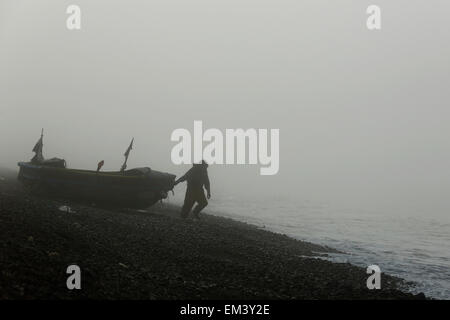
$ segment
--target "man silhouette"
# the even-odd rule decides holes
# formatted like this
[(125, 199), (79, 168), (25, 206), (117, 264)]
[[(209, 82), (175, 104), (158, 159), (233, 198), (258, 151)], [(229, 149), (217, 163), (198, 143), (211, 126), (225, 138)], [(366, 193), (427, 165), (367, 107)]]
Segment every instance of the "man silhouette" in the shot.
[(181, 217), (186, 218), (196, 202), (197, 204), (193, 211), (193, 216), (198, 219), (200, 211), (205, 208), (209, 204), (205, 196), (203, 187), (207, 192), (207, 197), (209, 200), (211, 196), (210, 187), (210, 183), (207, 170), (208, 165), (203, 159), (201, 164), (193, 164), (193, 167), (189, 170), (181, 177), (176, 181), (175, 180), (175, 185), (183, 181), (187, 181), (187, 187), (183, 206), (181, 212)]

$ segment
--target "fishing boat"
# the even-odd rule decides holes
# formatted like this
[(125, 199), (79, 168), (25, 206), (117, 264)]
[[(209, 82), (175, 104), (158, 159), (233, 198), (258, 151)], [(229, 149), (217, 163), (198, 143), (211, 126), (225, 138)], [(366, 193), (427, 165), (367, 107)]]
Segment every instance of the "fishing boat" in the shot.
[(102, 172), (100, 162), (96, 171), (90, 170), (70, 169), (66, 167), (66, 160), (56, 158), (46, 159), (42, 156), (43, 140), (43, 132), (41, 137), (33, 149), (35, 155), (30, 162), (18, 162), (19, 170), (18, 179), (33, 191), (44, 192), (49, 195), (86, 201), (91, 203), (134, 208), (146, 208), (167, 197), (169, 191), (173, 189), (176, 176), (171, 174), (154, 170), (148, 167), (137, 168), (126, 170), (126, 163), (133, 143), (133, 139), (125, 154), (125, 161), (120, 171)]

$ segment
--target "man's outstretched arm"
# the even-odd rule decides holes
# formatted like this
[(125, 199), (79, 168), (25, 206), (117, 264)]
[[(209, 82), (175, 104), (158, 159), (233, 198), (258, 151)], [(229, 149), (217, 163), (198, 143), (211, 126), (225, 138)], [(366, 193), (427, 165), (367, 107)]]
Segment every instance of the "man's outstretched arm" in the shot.
[(174, 185), (177, 185), (178, 183), (186, 181), (192, 169), (191, 169), (187, 171), (183, 176), (176, 180)]

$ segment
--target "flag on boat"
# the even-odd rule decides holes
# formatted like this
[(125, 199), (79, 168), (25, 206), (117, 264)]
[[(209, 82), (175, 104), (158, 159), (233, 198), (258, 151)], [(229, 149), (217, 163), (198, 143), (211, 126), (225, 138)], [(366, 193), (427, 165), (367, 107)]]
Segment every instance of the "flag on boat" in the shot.
[(32, 152), (36, 153), (35, 154), (35, 155), (32, 160), (32, 161), (37, 162), (43, 161), (44, 160), (42, 152), (43, 150), (43, 129), (42, 129), (40, 138), (37, 142), (33, 148)]
[(134, 138), (133, 138), (129, 146), (124, 154), (125, 157), (128, 158), (129, 154), (132, 149)]
[(128, 158), (129, 154), (132, 149), (133, 144), (134, 140), (134, 138), (132, 138), (132, 139), (129, 146), (124, 154), (125, 158), (125, 159), (120, 171), (122, 172), (126, 170), (127, 166), (127, 163), (126, 165)]
[(40, 138), (37, 142), (33, 148), (32, 152), (38, 153), (42, 154), (43, 146), (43, 137), (42, 134)]

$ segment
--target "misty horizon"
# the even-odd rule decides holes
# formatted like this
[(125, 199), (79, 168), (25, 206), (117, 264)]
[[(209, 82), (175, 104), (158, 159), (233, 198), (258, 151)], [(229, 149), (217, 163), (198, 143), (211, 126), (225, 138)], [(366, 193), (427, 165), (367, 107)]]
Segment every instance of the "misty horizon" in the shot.
[(345, 206), (404, 215), (445, 217), (450, 209), (449, 126), (450, 47), (446, 13), (450, 7), (447, 2), (438, 1), (434, 4), (378, 1), (383, 10), (383, 30), (370, 33), (365, 27), (365, 3), (346, 1), (349, 5), (317, 1), (278, 1), (276, 6), (270, 1), (231, 1), (216, 3), (205, 1), (154, 1), (150, 3), (78, 0), (77, 4), (82, 8), (83, 22), (81, 31), (69, 32), (65, 27), (65, 9), (72, 1), (62, 1), (57, 5), (49, 1), (1, 1), (0, 9), (0, 166), (17, 169), (17, 162), (31, 159), (33, 146), (44, 127), (44, 157), (63, 157), (71, 168), (95, 169), (99, 160), (105, 160), (104, 170), (119, 170), (130, 138), (136, 138), (128, 162), (128, 168), (146, 166), (181, 176), (190, 166), (175, 166), (169, 157), (174, 144), (169, 138), (176, 128), (193, 129), (194, 120), (202, 120), (206, 128), (230, 129), (268, 128), (280, 129), (280, 168), (276, 176), (260, 176), (257, 165), (212, 165), (209, 169), (214, 198), (230, 195), (266, 199), (272, 196), (284, 196), (295, 201), (310, 201), (341, 204)]

